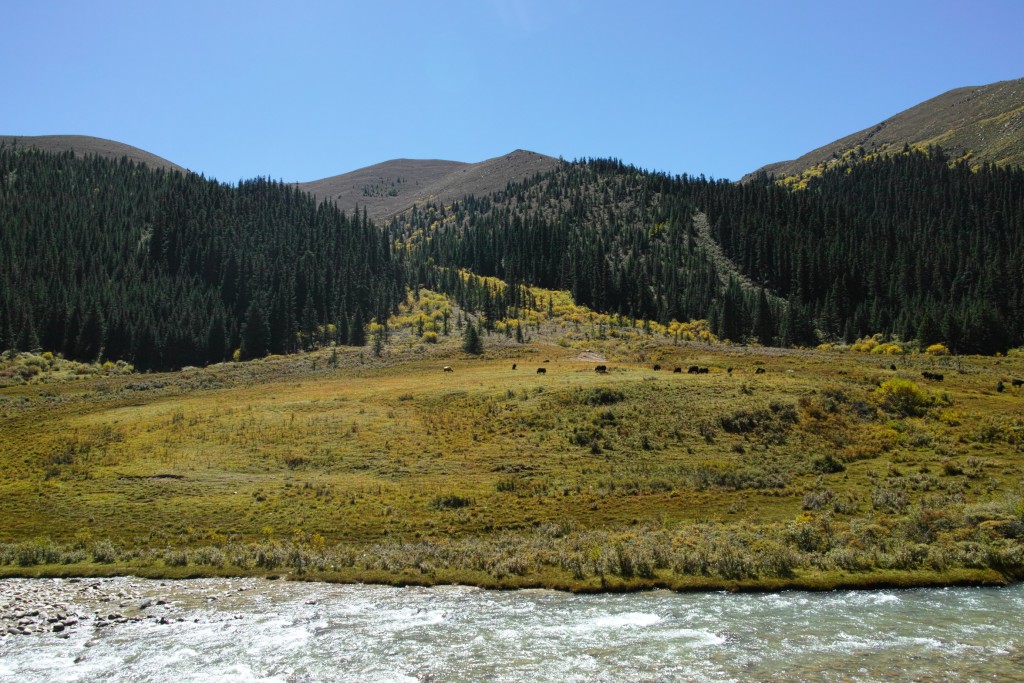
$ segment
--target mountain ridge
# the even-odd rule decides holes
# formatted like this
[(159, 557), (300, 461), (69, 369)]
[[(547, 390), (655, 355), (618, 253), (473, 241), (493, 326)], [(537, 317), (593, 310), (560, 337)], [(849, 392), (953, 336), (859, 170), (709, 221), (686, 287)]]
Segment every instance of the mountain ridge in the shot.
[(559, 163), (558, 159), (527, 150), (518, 149), (509, 153), (474, 163), (439, 160), (395, 159), (323, 179), (296, 184), (299, 188), (312, 194), (322, 201), (331, 201), (346, 210), (357, 205), (365, 209), (370, 219), (387, 220), (411, 208), (415, 204), (427, 202), (450, 202), (468, 195), (483, 195), (504, 189), (509, 182), (520, 180), (551, 169)]
[(1, 135), (0, 146), (8, 146), (25, 147), (55, 153), (70, 151), (79, 156), (93, 155), (114, 160), (119, 160), (125, 157), (136, 163), (141, 163), (151, 167), (171, 171), (188, 172), (188, 169), (150, 152), (118, 141), (83, 135), (53, 135), (31, 136)]
[(973, 164), (989, 162), (1002, 166), (1024, 165), (1024, 78), (977, 86), (970, 86), (953, 89), (900, 112), (874, 125), (812, 150), (795, 159), (767, 164), (740, 179), (745, 182), (762, 172), (781, 177), (799, 176), (808, 173), (815, 174), (842, 158), (861, 149), (866, 153), (898, 152), (905, 144), (920, 149), (936, 144), (953, 158), (967, 158)]
[[(435, 159), (393, 159), (344, 173), (310, 181), (289, 183), (323, 201), (330, 201), (346, 211), (359, 207), (373, 220), (386, 221), (420, 203), (431, 201), (451, 202), (467, 195), (482, 195), (501, 190), (510, 182), (522, 180), (555, 167), (560, 159), (522, 149), (477, 162), (469, 162)], [(57, 153), (70, 151), (81, 157), (92, 155), (117, 161), (123, 158), (155, 168), (186, 173), (190, 170), (155, 154), (122, 142), (85, 135), (59, 135), (25, 136), (1, 135), (0, 146), (13, 146)]]

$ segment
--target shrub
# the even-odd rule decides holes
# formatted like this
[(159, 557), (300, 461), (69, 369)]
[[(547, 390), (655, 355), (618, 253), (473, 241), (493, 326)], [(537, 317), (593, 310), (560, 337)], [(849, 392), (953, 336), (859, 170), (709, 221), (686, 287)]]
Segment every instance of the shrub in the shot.
[(579, 402), (586, 405), (596, 406), (601, 405), (611, 405), (624, 400), (625, 395), (620, 391), (605, 387), (597, 387), (592, 389), (581, 391), (579, 395)]
[(945, 356), (950, 354), (950, 350), (944, 345), (940, 343), (929, 345), (925, 350), (924, 353), (931, 356)]
[(822, 474), (828, 474), (841, 472), (846, 469), (844, 464), (831, 453), (828, 453), (813, 460), (812, 466), (815, 471)]
[(108, 540), (104, 539), (95, 543), (92, 549), (93, 558), (95, 562), (103, 564), (108, 564), (116, 562), (118, 558), (118, 552), (114, 545)]
[(452, 509), (457, 509), (470, 506), (472, 502), (469, 498), (454, 494), (442, 496), (438, 496), (433, 499), (430, 505), (433, 509), (439, 510)]
[(933, 401), (927, 392), (912, 381), (901, 378), (893, 378), (881, 384), (875, 393), (882, 407), (889, 411), (904, 416), (922, 416)]
[(432, 331), (428, 331), (422, 335), (421, 340), (424, 343), (436, 344), (438, 341), (438, 336), (437, 332)]

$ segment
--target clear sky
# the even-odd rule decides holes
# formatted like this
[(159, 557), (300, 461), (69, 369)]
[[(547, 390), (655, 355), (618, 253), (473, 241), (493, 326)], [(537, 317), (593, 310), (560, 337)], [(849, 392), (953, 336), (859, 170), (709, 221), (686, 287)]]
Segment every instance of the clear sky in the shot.
[(4, 0), (0, 5), (0, 135), (85, 134), (126, 142), (226, 182), (260, 175), (292, 181), (314, 180), (397, 157), (479, 161), (519, 148), (567, 158), (613, 156), (643, 168), (735, 179), (766, 163), (793, 158), (953, 88), (1024, 77), (1024, 0), (642, 1), (524, 0), (202, 1)]

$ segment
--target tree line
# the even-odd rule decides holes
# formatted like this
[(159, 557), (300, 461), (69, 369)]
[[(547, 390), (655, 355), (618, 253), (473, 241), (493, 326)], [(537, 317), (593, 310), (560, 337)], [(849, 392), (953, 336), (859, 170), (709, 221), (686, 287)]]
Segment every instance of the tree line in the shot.
[[(707, 318), (720, 338), (787, 345), (852, 340), (875, 332), (928, 344), (942, 341), (958, 352), (993, 353), (1024, 343), (1024, 170), (952, 163), (939, 150), (904, 152), (838, 164), (795, 191), (764, 175), (746, 183), (647, 172), (608, 158), (568, 163), (486, 197), (468, 197), (449, 206), (425, 205), (390, 223), (391, 235), (412, 241), (414, 279), (428, 282), (431, 267), (459, 267), (508, 281), (571, 290), (578, 303), (603, 311), (658, 320)], [(731, 264), (716, 258), (693, 224), (696, 213), (706, 214), (711, 235)], [(442, 289), (465, 286), (441, 280)]]
[(236, 350), (242, 359), (289, 352), (328, 341), (365, 344), (367, 323), (388, 317), (405, 295), (407, 269), (401, 252), (393, 249), (386, 235), (361, 214), (349, 215), (288, 185), (261, 178), (228, 185), (195, 174), (151, 169), (131, 162), (9, 148), (0, 148), (0, 348), (52, 350), (85, 362), (105, 358), (131, 360), (139, 369), (166, 369), (222, 361)]
[[(165, 369), (300, 350), (328, 342), (365, 345), (370, 321), (384, 322), (412, 285), (448, 292), (463, 308), (479, 314), (482, 325), (545, 305), (530, 292), (530, 286), (570, 290), (578, 303), (603, 312), (658, 321), (708, 319), (715, 334), (724, 339), (786, 345), (846, 340), (879, 333), (928, 344), (942, 341), (958, 352), (996, 352), (1024, 344), (1024, 170), (952, 163), (938, 150), (904, 152), (836, 164), (795, 191), (764, 175), (745, 183), (647, 172), (610, 158), (565, 163), (485, 197), (466, 197), (449, 205), (421, 204), (380, 229), (358, 212), (348, 214), (283, 183), (261, 178), (228, 185), (188, 173), (152, 169), (131, 163), (0, 146), (0, 349), (51, 350), (77, 360), (125, 359), (142, 369)], [(482, 276), (500, 277), (507, 286), (495, 287)], [(706, 215), (706, 230), (694, 221)]]

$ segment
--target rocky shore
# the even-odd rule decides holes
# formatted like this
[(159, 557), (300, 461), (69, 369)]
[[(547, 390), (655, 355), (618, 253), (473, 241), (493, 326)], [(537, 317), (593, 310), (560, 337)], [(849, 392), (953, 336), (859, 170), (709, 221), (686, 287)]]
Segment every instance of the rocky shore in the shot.
[(153, 588), (168, 588), (166, 583), (136, 583), (129, 579), (110, 580), (111, 579), (10, 579), (0, 581), (0, 639), (38, 634), (54, 634), (61, 638), (68, 638), (72, 632), (81, 629), (102, 629), (108, 626), (148, 620), (163, 624), (181, 620), (170, 597), (153, 594)]

